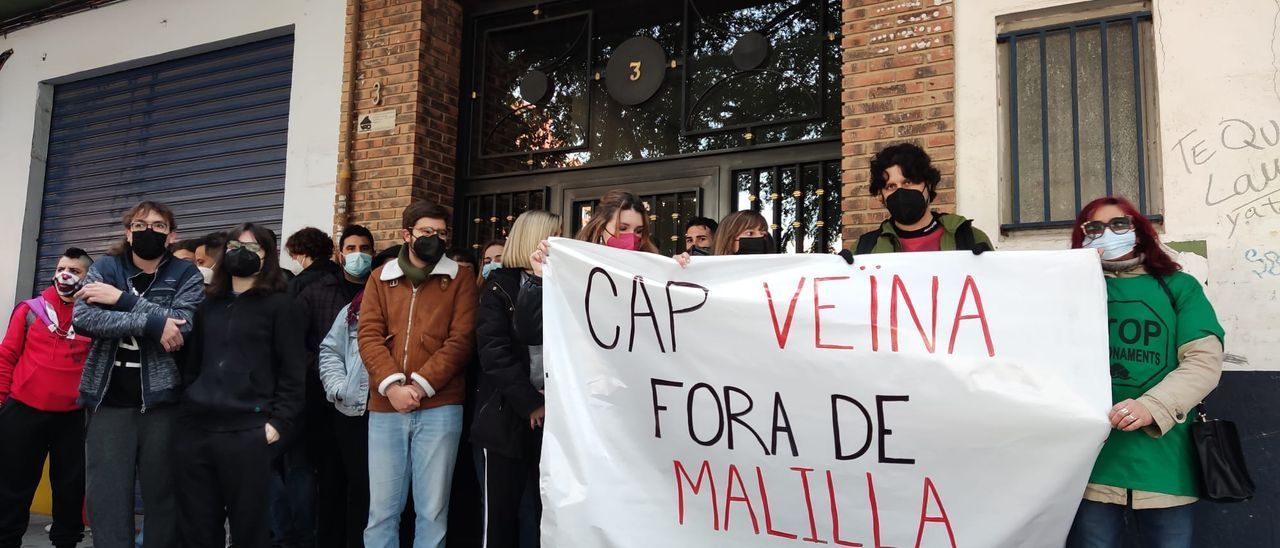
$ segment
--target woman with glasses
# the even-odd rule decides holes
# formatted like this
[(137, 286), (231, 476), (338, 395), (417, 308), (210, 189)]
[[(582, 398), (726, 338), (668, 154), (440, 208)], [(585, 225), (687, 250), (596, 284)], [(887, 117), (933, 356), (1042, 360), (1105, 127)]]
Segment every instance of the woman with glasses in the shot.
[(286, 292), (286, 282), (279, 266), (277, 246), (272, 231), (259, 225), (245, 224), (229, 231), (224, 257), (216, 266), (211, 286), (196, 313), (196, 327), (181, 368), (184, 389), (179, 408), (180, 425), (174, 443), (182, 534), (188, 547), (224, 547), (223, 520), (228, 520), (236, 547), (267, 547), (271, 546), (268, 497), (273, 444), (293, 433), (303, 406), (304, 381), (308, 352), (304, 340), (307, 321), (304, 312)]
[(1198, 497), (1198, 473), (1190, 431), (1190, 417), (1194, 416), (1195, 406), (1218, 385), (1223, 357), (1223, 330), (1199, 282), (1181, 269), (1164, 250), (1150, 221), (1123, 197), (1102, 197), (1087, 204), (1078, 215), (1071, 239), (1072, 248), (1089, 248), (1098, 250), (1108, 293), (1109, 359), (1114, 405), (1108, 416), (1113, 429), (1096, 462), (1068, 538), (1067, 547), (1123, 547), (1128, 527), (1135, 527), (1145, 546), (1162, 548), (1191, 547), (1193, 514), (1191, 505)]

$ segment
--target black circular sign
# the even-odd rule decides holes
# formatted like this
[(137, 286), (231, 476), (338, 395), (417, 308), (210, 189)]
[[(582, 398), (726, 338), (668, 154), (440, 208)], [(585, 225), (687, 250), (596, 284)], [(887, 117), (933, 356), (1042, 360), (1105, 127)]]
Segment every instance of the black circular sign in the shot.
[(551, 86), (550, 82), (546, 74), (539, 70), (531, 70), (520, 79), (519, 86), (519, 92), (521, 99), (531, 104), (537, 104), (542, 102), (550, 96)]
[(731, 54), (734, 65), (740, 70), (744, 71), (758, 68), (764, 63), (768, 56), (770, 48), (770, 44), (765, 36), (758, 32), (747, 32), (739, 38), (733, 47)]
[(641, 36), (628, 39), (617, 47), (607, 62), (605, 74), (607, 91), (612, 98), (620, 104), (631, 106), (640, 104), (651, 98), (658, 90), (664, 81), (667, 68), (666, 55), (660, 44), (651, 38)]

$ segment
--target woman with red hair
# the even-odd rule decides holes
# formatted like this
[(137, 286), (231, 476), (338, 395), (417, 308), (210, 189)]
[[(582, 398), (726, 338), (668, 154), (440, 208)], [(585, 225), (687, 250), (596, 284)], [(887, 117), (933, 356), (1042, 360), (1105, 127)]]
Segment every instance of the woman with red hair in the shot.
[(1094, 466), (1067, 543), (1068, 547), (1123, 547), (1127, 523), (1135, 525), (1146, 547), (1191, 547), (1193, 514), (1190, 507), (1198, 498), (1198, 476), (1188, 417), (1194, 416), (1194, 407), (1218, 385), (1223, 357), (1223, 330), (1199, 282), (1182, 270), (1164, 250), (1150, 221), (1123, 197), (1103, 197), (1090, 202), (1078, 214), (1071, 238), (1072, 247), (1098, 249), (1108, 292), (1110, 370), (1114, 405), (1109, 414), (1112, 430)]

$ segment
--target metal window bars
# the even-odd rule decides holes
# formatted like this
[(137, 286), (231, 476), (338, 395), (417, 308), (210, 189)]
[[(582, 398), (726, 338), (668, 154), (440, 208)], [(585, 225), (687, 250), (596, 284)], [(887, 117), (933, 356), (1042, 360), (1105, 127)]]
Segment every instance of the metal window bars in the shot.
[[(1041, 228), (1070, 225), (1074, 219), (1053, 219), (1052, 207), (1056, 198), (1051, 181), (1051, 156), (1068, 152), (1050, 147), (1049, 74), (1051, 62), (1048, 58), (1049, 37), (1066, 33), (1069, 40), (1070, 104), (1072, 126), (1070, 152), (1072, 169), (1071, 188), (1074, 211), (1081, 209), (1083, 198), (1081, 140), (1081, 64), (1077, 36), (1083, 32), (1097, 31), (1100, 51), (1100, 87), (1105, 194), (1112, 195), (1116, 190), (1113, 142), (1114, 124), (1133, 123), (1137, 165), (1136, 204), (1144, 214), (1148, 213), (1148, 200), (1143, 102), (1144, 96), (1141, 40), (1143, 24), (1151, 24), (1151, 12), (1133, 13), (1074, 22), (1070, 24), (1013, 31), (998, 35), (997, 43), (1007, 44), (1008, 68), (1007, 73), (1010, 201), (1010, 221), (1000, 228)], [(1030, 85), (1038, 85), (1040, 128), (1041, 221), (1023, 221), (1024, 206), (1034, 206), (1024, 202), (1022, 162), (1025, 151), (1020, 130), (1019, 92), (1028, 84), (1019, 80), (1019, 51), (1031, 46), (1038, 52), (1039, 82)], [(1133, 115), (1131, 120), (1113, 119), (1111, 100), (1112, 92), (1111, 55), (1126, 54), (1131, 59)], [(1130, 38), (1126, 52), (1117, 53), (1118, 48), (1108, 40), (1108, 28), (1128, 31)]]

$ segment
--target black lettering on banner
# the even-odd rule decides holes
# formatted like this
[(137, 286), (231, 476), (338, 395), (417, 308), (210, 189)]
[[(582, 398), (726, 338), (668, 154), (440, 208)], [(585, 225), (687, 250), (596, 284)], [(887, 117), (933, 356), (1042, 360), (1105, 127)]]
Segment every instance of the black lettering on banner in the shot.
[(596, 274), (604, 274), (609, 283), (614, 297), (618, 297), (618, 293), (616, 284), (604, 269), (600, 267), (595, 267), (589, 273), (585, 296), (584, 309), (590, 333), (594, 341), (603, 349), (610, 350), (616, 347), (620, 339), (620, 326), (615, 326), (615, 334), (613, 342), (607, 345), (598, 337), (591, 318), (591, 309), (590, 305), (592, 292), (591, 290)]
[[(754, 405), (753, 401), (749, 394), (739, 388), (732, 386), (725, 386), (724, 391), (724, 399), (726, 414), (728, 421), (728, 447), (730, 450), (734, 449), (733, 437), (734, 431), (733, 424), (736, 423), (746, 428), (756, 438), (766, 455), (771, 454), (764, 441), (754, 429), (739, 417), (748, 413), (753, 409)], [(735, 412), (732, 403), (732, 394), (738, 394), (746, 398), (747, 406), (744, 410)]]
[[(665, 353), (665, 348), (660, 331), (656, 316), (643, 276), (634, 276), (633, 281), (631, 304), (631, 329), (628, 348), (628, 352), (633, 351), (636, 331), (636, 317), (648, 317), (650, 318), (661, 353)], [(640, 313), (636, 311), (637, 295), (638, 292), (643, 294), (648, 312)]]
[(661, 438), (661, 434), (659, 418), (659, 412), (669, 409), (666, 405), (658, 405), (657, 386), (677, 387), (681, 387), (685, 384), (683, 382), (663, 380), (664, 379), (651, 378), (651, 387), (655, 428), (655, 438)]
[[(831, 397), (832, 418), (835, 446), (835, 459), (840, 460), (854, 460), (864, 455), (871, 445), (873, 425), (870, 413), (860, 402), (850, 397), (834, 393)], [(851, 403), (859, 409), (864, 417), (866, 428), (866, 436), (863, 446), (852, 454), (844, 454), (842, 448), (842, 437), (840, 431), (840, 422), (838, 405), (840, 401)]]
[[(779, 392), (775, 392), (774, 396), (773, 423), (770, 454), (777, 455), (778, 437), (779, 432), (785, 432), (790, 445), (791, 453), (793, 457), (798, 457), (798, 450), (790, 422)], [(781, 417), (781, 424), (778, 422)]]
[[(688, 428), (691, 439), (703, 446), (711, 446), (718, 442), (724, 433), (725, 414), (718, 394), (712, 386), (706, 383), (697, 383), (690, 389), (687, 400), (687, 410)], [(699, 438), (694, 427), (694, 401), (699, 389), (705, 389), (711, 396), (715, 402), (716, 409), (718, 414), (717, 423), (717, 430), (714, 436), (709, 440), (705, 441)]]
[[(689, 282), (669, 281), (666, 285), (666, 292), (668, 304), (670, 325), (670, 337), (672, 345), (672, 353), (677, 351), (675, 320), (676, 314), (682, 314), (696, 311), (703, 307), (709, 298), (709, 289), (703, 286)], [(701, 302), (694, 306), (676, 310), (671, 289), (674, 286), (688, 288), (702, 289), (703, 297)]]
[(910, 458), (900, 458), (886, 457), (885, 438), (893, 433), (891, 429), (887, 429), (884, 412), (884, 403), (889, 402), (898, 401), (905, 402), (909, 401), (909, 396), (903, 395), (876, 395), (877, 418), (879, 426), (878, 436), (879, 462), (882, 463), (905, 464), (914, 464), (916, 459)]

